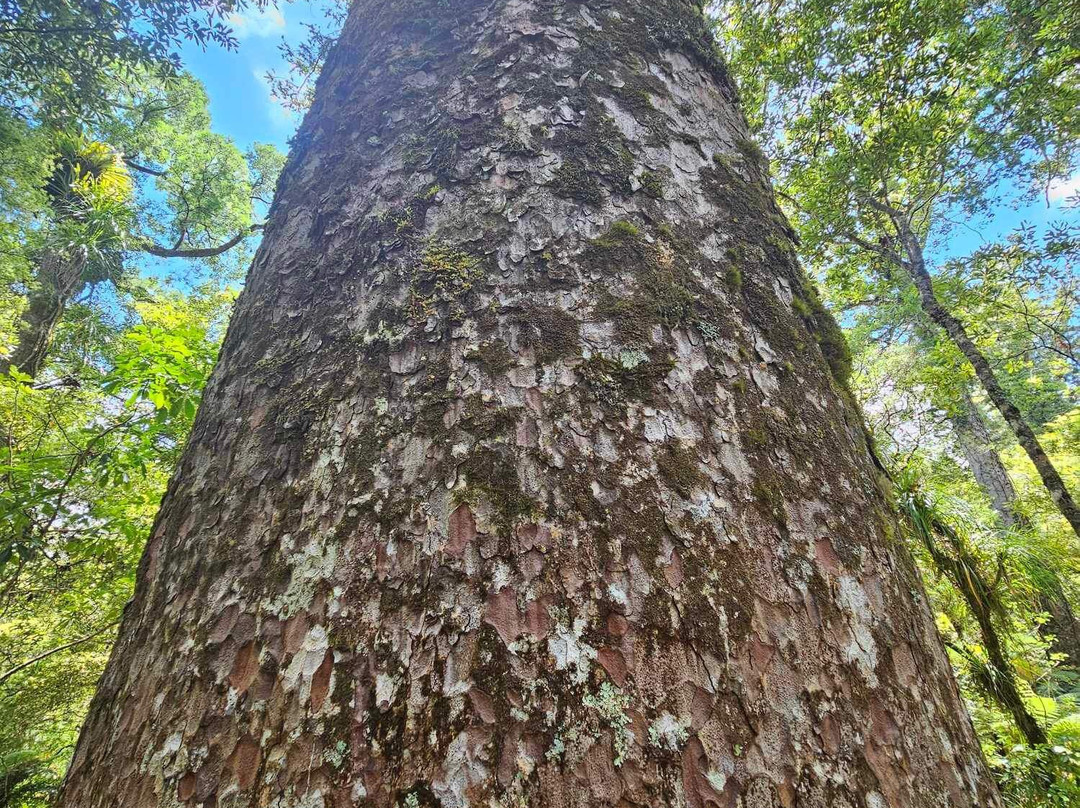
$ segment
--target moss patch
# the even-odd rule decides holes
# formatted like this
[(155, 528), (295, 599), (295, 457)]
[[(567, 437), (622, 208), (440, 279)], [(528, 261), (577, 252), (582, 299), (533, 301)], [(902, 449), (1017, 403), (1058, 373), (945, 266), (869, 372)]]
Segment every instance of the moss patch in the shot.
[(742, 272), (738, 265), (734, 264), (729, 264), (725, 270), (725, 282), (730, 291), (737, 292), (742, 288), (743, 280)]
[(751, 491), (756, 502), (780, 525), (786, 524), (786, 514), (784, 506), (785, 501), (782, 489), (774, 480), (764, 479), (760, 473), (751, 486)]
[(815, 289), (808, 281), (803, 281), (801, 293), (793, 297), (793, 307), (817, 342), (821, 349), (833, 376), (842, 387), (846, 388), (852, 372), (852, 358), (850, 350), (842, 331), (822, 302)]
[(556, 171), (552, 183), (552, 189), (559, 196), (593, 205), (598, 205), (604, 200), (604, 195), (598, 181), (580, 164), (573, 160), (564, 162)]
[(433, 242), (426, 246), (420, 258), (412, 267), (409, 274), (409, 296), (408, 311), (409, 319), (415, 324), (421, 324), (444, 309), (451, 320), (457, 322), (464, 318), (466, 311), (466, 296), (483, 280), (485, 273), (481, 262), (477, 257), (440, 242)]
[(421, 369), (415, 383), (410, 392), (410, 397), (417, 401), (416, 410), (416, 429), (421, 434), (438, 434), (444, 431), (444, 417), (455, 396), (449, 388), (451, 373), (447, 362), (430, 362)]
[(457, 495), (461, 501), (475, 500), (478, 495), (487, 500), (496, 510), (498, 527), (508, 536), (519, 519), (532, 515), (537, 511), (535, 501), (522, 491), (515, 465), (501, 453), (491, 448), (480, 447), (475, 449), (462, 465), (460, 470), (465, 474), (466, 488)]
[(563, 157), (563, 164), (556, 172), (552, 186), (558, 195), (597, 205), (604, 200), (600, 182), (605, 183), (614, 191), (628, 194), (632, 192), (630, 176), (634, 166), (634, 159), (617, 127), (600, 102), (590, 95), (585, 98), (585, 116), (581, 125), (561, 127), (552, 141)]
[(549, 364), (560, 358), (580, 355), (580, 323), (573, 315), (557, 307), (529, 304), (521, 308), (520, 312), (514, 319), (521, 328), (521, 339), (524, 344), (534, 349), (537, 362), (542, 365)]
[(632, 274), (637, 284), (629, 296), (615, 296), (607, 286), (598, 290), (595, 314), (598, 319), (609, 320), (615, 324), (616, 334), (625, 344), (648, 344), (654, 325), (675, 328), (687, 321), (700, 292), (700, 287), (690, 271), (686, 256), (665, 241), (650, 245), (632, 222), (614, 222), (607, 233), (591, 242), (586, 251), (585, 260), (589, 265), (604, 270), (613, 277), (626, 273)]
[(492, 440), (496, 439), (511, 440), (522, 411), (522, 407), (500, 407), (485, 401), (476, 393), (465, 398), (465, 409), (458, 427), (463, 430), (482, 440)]
[(595, 356), (583, 363), (578, 369), (593, 398), (604, 406), (620, 407), (629, 401), (652, 401), (656, 386), (674, 369), (674, 361), (661, 351), (653, 349), (649, 354), (642, 353), (644, 361), (628, 363), (601, 356)]
[(697, 457), (694, 452), (679, 442), (667, 442), (656, 455), (656, 461), (661, 480), (685, 498), (690, 496), (694, 488), (700, 486), (705, 478), (699, 467)]
[(639, 178), (642, 190), (646, 195), (657, 199), (663, 197), (663, 181), (657, 172), (650, 171), (646, 171)]
[(493, 376), (501, 374), (508, 370), (516, 364), (516, 359), (504, 341), (498, 339), (494, 339), (482, 344), (464, 357), (468, 360), (478, 362), (486, 373)]
[(438, 178), (445, 180), (452, 173), (458, 150), (460, 134), (455, 128), (445, 127), (426, 133), (413, 135), (406, 140), (402, 156), (406, 166), (418, 170), (423, 169), (432, 171)]

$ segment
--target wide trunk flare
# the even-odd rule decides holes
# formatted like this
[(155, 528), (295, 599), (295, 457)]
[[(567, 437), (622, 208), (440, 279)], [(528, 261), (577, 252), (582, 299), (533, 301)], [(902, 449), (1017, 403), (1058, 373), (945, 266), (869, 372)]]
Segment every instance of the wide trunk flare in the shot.
[(766, 174), (696, 3), (619, 0), (358, 0), (317, 86), (183, 460), (168, 492), (139, 569), (138, 585), (65, 782), (63, 807), (270, 806), (274, 808), (600, 806), (904, 808), (998, 804), (914, 568), (900, 540), (845, 381), (845, 343), (802, 274)]

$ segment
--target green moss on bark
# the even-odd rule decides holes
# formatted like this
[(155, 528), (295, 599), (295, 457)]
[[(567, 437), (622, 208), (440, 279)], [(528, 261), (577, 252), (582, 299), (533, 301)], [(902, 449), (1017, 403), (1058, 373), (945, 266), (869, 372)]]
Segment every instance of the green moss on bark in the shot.
[(694, 489), (703, 483), (705, 476), (701, 471), (698, 462), (697, 455), (690, 449), (678, 442), (668, 442), (657, 452), (656, 461), (661, 480), (685, 498), (689, 497)]

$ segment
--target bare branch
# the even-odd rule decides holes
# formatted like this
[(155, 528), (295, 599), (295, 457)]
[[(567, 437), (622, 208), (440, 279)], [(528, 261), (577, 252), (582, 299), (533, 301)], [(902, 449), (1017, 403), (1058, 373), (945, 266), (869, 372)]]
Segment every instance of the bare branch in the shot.
[(197, 259), (214, 257), (225, 253), (254, 233), (264, 228), (264, 224), (254, 224), (246, 231), (239, 232), (232, 238), (218, 246), (205, 248), (168, 248), (152, 242), (145, 242), (138, 248), (142, 251), (160, 258), (182, 258)]

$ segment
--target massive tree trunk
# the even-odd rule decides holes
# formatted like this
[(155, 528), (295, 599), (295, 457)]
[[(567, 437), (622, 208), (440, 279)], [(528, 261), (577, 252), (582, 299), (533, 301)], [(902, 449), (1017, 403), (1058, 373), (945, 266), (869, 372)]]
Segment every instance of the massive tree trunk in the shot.
[(998, 804), (912, 565), (899, 541), (859, 422), (842, 391), (843, 340), (806, 286), (726, 75), (708, 44), (699, 10), (689, 0), (578, 2), (548, 0), (358, 1), (319, 83), (192, 436), (141, 562), (137, 590), (80, 740), (60, 803), (65, 806), (600, 806), (962, 806)]

